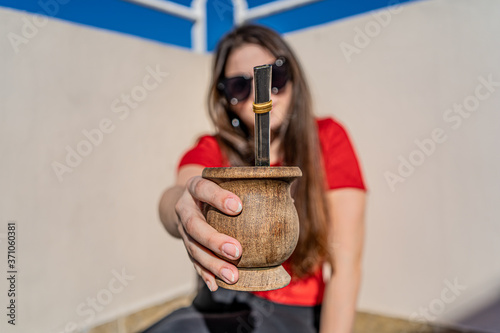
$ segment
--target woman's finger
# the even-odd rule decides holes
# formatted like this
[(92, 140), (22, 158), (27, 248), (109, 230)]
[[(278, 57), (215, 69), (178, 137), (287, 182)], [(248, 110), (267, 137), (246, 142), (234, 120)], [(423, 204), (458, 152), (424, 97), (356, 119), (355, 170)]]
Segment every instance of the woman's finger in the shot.
[(186, 186), (190, 194), (196, 199), (202, 202), (204, 202), (216, 208), (224, 213), (231, 215), (236, 215), (240, 213), (242, 209), (242, 203), (238, 196), (228, 191), (223, 189), (215, 183), (199, 176), (197, 176), (189, 179)]
[(176, 211), (179, 217), (180, 223), (180, 232), (184, 232), (204, 247), (218, 255), (228, 258), (230, 260), (236, 260), (241, 256), (242, 250), (241, 244), (234, 238), (219, 232), (207, 223), (203, 215), (199, 209), (196, 203), (189, 193), (185, 192), (181, 197), (176, 206)]
[(196, 261), (192, 260), (194, 268), (203, 280), (211, 292), (218, 290), (218, 286), (216, 283), (215, 276), (209, 271), (203, 267), (198, 263)]
[(238, 271), (236, 267), (228, 262), (219, 258), (206, 248), (201, 245), (183, 230), (179, 230), (180, 233), (186, 248), (193, 262), (197, 264), (199, 268), (203, 268), (203, 270), (197, 270), (198, 274), (207, 282), (206, 279), (210, 280), (207, 272), (213, 275), (216, 275), (227, 283), (232, 284), (239, 280)]

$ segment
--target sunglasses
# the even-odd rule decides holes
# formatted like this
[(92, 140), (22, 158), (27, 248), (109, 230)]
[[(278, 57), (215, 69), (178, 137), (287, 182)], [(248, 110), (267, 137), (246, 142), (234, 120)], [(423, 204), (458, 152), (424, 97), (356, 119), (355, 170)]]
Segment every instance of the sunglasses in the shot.
[[(235, 105), (246, 100), (251, 94), (253, 77), (248, 75), (242, 75), (233, 77), (221, 79), (217, 85), (217, 89), (223, 94), (229, 103)], [(279, 57), (272, 66), (272, 75), (271, 90), (273, 94), (278, 94), (280, 90), (284, 88), (290, 78), (289, 66), (285, 57)]]

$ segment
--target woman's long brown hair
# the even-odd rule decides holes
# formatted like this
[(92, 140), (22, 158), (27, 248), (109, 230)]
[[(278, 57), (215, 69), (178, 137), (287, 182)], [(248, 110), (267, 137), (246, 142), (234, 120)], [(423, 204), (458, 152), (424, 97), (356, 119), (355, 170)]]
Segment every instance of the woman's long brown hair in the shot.
[(217, 138), (223, 152), (232, 166), (254, 165), (254, 145), (253, 138), (240, 120), (240, 126), (234, 126), (230, 123), (235, 116), (232, 112), (226, 99), (217, 88), (217, 84), (224, 76), (227, 59), (233, 50), (247, 43), (256, 44), (266, 48), (276, 57), (285, 56), (291, 72), (292, 98), (286, 120), (277, 132), (271, 135), (281, 137), (280, 155), (282, 165), (299, 166), (304, 175), (293, 184), (292, 193), (300, 220), (300, 234), (297, 246), (290, 259), (291, 269), (295, 277), (303, 277), (313, 272), (323, 260), (332, 261), (327, 244), (328, 214), (326, 202), (322, 159), (316, 124), (312, 110), (312, 98), (302, 70), (295, 55), (280, 35), (270, 29), (255, 25), (244, 25), (234, 30), (221, 39), (217, 47), (213, 63), (212, 76), (208, 99), (209, 113), (217, 131)]

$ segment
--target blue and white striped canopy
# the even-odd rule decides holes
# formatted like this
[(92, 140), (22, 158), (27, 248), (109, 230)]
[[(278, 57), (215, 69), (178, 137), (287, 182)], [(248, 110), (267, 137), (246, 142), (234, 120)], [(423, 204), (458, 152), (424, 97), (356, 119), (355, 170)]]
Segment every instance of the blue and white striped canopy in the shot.
[(161, 0), (0, 0), (0, 6), (13, 8), (73, 22), (128, 34), (201, 52), (213, 50), (219, 38), (236, 24), (249, 21), (269, 26), (281, 33), (285, 33), (318, 25), (377, 9), (410, 1), (406, 0), (281, 0), (179, 0), (172, 1)]

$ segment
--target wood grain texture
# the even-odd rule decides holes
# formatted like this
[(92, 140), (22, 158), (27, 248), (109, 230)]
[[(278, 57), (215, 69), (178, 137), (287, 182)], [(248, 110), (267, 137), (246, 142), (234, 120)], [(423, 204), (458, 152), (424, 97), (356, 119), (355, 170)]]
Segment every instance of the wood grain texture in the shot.
[(290, 194), (290, 186), (293, 180), (303, 175), (298, 167), (233, 167), (231, 168), (205, 168), (202, 177), (213, 181), (223, 188), (239, 196), (242, 201), (243, 208), (241, 213), (236, 216), (229, 216), (208, 205), (204, 205), (204, 214), (208, 223), (220, 232), (235, 238), (241, 243), (243, 251), (239, 260), (230, 261), (238, 267), (240, 275), (239, 281), (233, 285), (229, 285), (220, 280), (216, 281), (219, 286), (230, 289), (251, 291), (276, 289), (286, 286), (291, 279), (281, 265), (293, 252), (297, 243), (299, 234), (299, 225), (298, 216)]

